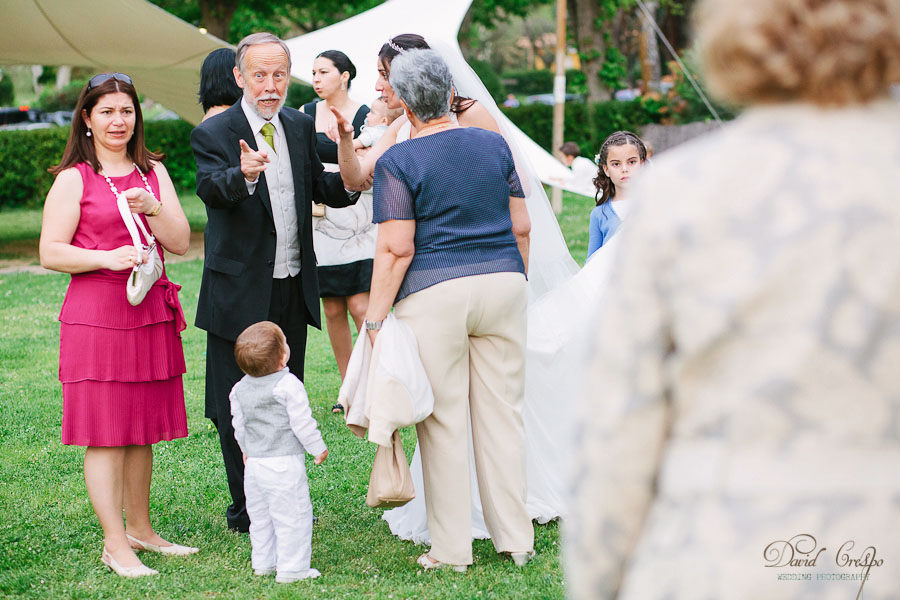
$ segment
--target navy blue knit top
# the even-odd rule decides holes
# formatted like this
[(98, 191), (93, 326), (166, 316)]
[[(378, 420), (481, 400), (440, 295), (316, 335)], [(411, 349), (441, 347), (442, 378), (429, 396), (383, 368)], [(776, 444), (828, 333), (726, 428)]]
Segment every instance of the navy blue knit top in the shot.
[(509, 196), (525, 198), (508, 144), (499, 134), (478, 128), (457, 128), (405, 141), (388, 149), (376, 163), (374, 178), (374, 223), (392, 220), (416, 220), (415, 254), (398, 292), (395, 302), (411, 294), (446, 280), (467, 276), (501, 272), (526, 272), (513, 232), (509, 206)]

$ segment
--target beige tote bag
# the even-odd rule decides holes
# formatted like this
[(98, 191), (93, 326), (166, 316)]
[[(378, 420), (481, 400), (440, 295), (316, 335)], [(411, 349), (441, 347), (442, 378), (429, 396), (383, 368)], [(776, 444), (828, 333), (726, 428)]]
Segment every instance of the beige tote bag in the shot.
[(391, 447), (378, 445), (376, 452), (370, 478), (366, 502), (367, 506), (387, 508), (402, 506), (414, 498), (415, 494), (410, 469), (403, 448), (398, 429), (391, 435)]

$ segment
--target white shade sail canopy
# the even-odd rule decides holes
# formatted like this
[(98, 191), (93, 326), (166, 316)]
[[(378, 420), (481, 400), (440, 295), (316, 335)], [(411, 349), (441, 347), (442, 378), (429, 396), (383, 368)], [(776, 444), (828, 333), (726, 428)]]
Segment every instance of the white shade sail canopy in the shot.
[[(145, 0), (0, 0), (0, 64), (74, 65), (94, 68), (97, 72), (120, 71), (130, 75), (140, 93), (162, 104), (193, 124), (199, 123), (203, 112), (197, 100), (202, 60), (214, 49), (230, 45), (204, 32)], [(388, 0), (377, 7), (333, 25), (286, 41), (292, 53), (292, 76), (311, 83), (312, 62), (318, 53), (329, 48), (346, 52), (359, 71), (351, 87), (351, 96), (368, 105), (377, 95), (375, 89), (377, 54), (384, 41), (399, 33), (418, 33), (430, 41), (440, 42), (458, 52), (457, 34), (472, 0), (445, 0), (439, 4), (440, 18), (436, 18), (434, 5), (416, 0)], [(514, 134), (543, 183), (557, 186), (571, 175), (568, 169), (513, 125)]]
[(228, 45), (145, 0), (0, 0), (0, 64), (72, 65), (93, 68), (98, 72), (119, 71), (131, 76), (138, 91), (169, 108), (191, 123), (198, 124), (203, 114), (197, 98), (202, 60), (214, 49)]
[[(426, 4), (419, 0), (388, 0), (379, 6), (335, 24), (301, 36), (286, 40), (292, 54), (292, 76), (312, 84), (312, 62), (320, 52), (331, 49), (343, 51), (357, 67), (357, 75), (350, 88), (350, 95), (357, 101), (368, 104), (379, 95), (374, 88), (377, 77), (377, 55), (382, 45), (395, 35), (412, 32), (421, 35), (432, 44), (438, 43), (456, 53), (460, 53), (457, 38), (460, 26), (473, 0), (445, 0), (436, 5)], [(581, 194), (585, 193), (577, 187), (561, 184), (571, 178), (571, 171), (510, 122), (511, 130), (542, 182)], [(459, 90), (464, 96), (466, 90)]]

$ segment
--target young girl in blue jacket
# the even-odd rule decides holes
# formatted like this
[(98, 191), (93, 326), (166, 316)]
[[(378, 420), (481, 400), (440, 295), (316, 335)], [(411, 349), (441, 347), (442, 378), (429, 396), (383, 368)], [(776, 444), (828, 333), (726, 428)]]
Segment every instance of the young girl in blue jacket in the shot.
[(590, 214), (588, 259), (616, 233), (628, 208), (626, 201), (627, 192), (632, 178), (641, 168), (647, 157), (646, 147), (637, 135), (628, 131), (617, 131), (609, 136), (604, 142), (597, 157), (598, 173), (593, 182), (596, 189), (596, 206)]

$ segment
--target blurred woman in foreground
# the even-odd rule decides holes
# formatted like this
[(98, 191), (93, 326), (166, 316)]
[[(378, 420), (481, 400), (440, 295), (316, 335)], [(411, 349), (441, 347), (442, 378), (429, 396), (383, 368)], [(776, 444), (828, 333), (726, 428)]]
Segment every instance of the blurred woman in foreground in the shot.
[(896, 250), (900, 232), (900, 112), (888, 96), (889, 85), (900, 80), (900, 1), (887, 0), (706, 0), (698, 7), (697, 28), (707, 82), (720, 98), (749, 107), (741, 117), (720, 131), (658, 157), (633, 187), (634, 211), (620, 235), (619, 259), (602, 302), (586, 375), (589, 379), (578, 424), (573, 513), (565, 524), (566, 558), (571, 597), (581, 599), (894, 598), (900, 586), (900, 570), (887, 566), (900, 558), (900, 424), (900, 254)]

